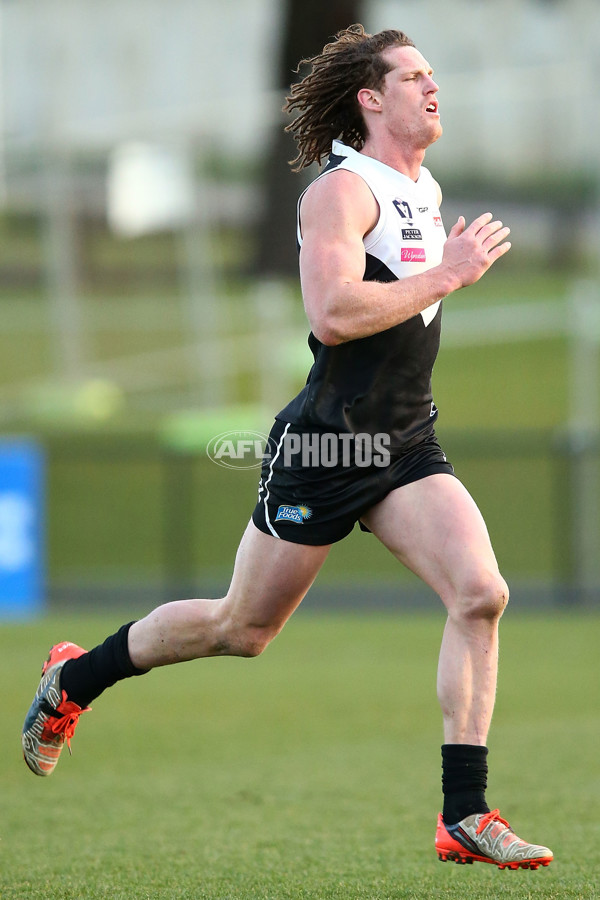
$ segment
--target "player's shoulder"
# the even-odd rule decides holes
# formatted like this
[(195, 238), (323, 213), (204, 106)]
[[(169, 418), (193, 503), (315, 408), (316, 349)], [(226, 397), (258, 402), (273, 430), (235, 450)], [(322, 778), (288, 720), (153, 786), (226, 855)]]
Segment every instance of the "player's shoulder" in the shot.
[(353, 223), (364, 234), (372, 228), (378, 219), (379, 207), (371, 190), (365, 181), (357, 174), (347, 169), (337, 168), (329, 171), (318, 178), (308, 187), (302, 198), (301, 217), (303, 225), (330, 222), (334, 220), (341, 225)]
[(376, 202), (371, 189), (365, 180), (358, 174), (348, 169), (338, 167), (322, 174), (307, 189), (302, 199), (302, 207), (303, 213), (315, 211), (319, 214), (337, 210), (365, 210), (369, 215), (372, 211)]
[(333, 198), (338, 197), (351, 200), (356, 193), (368, 195), (371, 191), (364, 178), (359, 174), (349, 169), (337, 167), (322, 174), (311, 183), (305, 193), (304, 198)]

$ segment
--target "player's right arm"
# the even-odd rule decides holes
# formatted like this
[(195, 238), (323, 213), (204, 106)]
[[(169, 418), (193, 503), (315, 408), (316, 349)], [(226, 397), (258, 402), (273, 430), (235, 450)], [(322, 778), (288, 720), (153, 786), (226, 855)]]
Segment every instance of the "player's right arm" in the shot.
[(477, 281), (492, 264), (511, 247), (504, 239), (510, 232), (488, 212), (466, 227), (462, 216), (448, 234), (441, 263), (427, 271), (389, 283), (363, 282), (366, 258), (363, 239), (376, 225), (379, 214), (378, 204), (364, 180), (351, 171), (337, 170), (314, 182), (304, 196), (301, 206), (302, 245), (300, 255), (300, 276), (305, 307), (313, 333), (323, 344), (334, 345), (378, 333), (407, 320), (457, 289)]

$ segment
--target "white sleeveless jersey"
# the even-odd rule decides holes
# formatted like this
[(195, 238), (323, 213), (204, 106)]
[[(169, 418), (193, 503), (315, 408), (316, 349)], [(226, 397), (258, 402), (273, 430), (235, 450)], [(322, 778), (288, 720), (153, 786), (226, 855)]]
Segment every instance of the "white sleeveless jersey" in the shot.
[[(330, 162), (318, 178), (325, 177), (329, 172), (344, 169), (360, 175), (369, 187), (379, 206), (379, 219), (375, 227), (363, 240), (368, 259), (372, 258), (367, 274), (378, 262), (389, 269), (397, 280), (437, 266), (441, 261), (446, 235), (438, 205), (437, 186), (428, 169), (422, 166), (417, 182), (373, 158), (364, 155), (338, 141), (333, 141)], [(439, 301), (420, 313), (426, 325), (435, 317), (439, 305)], [(298, 214), (298, 244), (302, 244)], [(385, 280), (375, 277), (368, 277), (364, 280)], [(303, 194), (298, 205), (299, 210)]]
[[(311, 333), (308, 342), (315, 358), (305, 387), (277, 417), (295, 424), (338, 432), (389, 433), (391, 447), (401, 447), (432, 431), (437, 414), (431, 391), (431, 373), (439, 347), (442, 305), (440, 300), (410, 319), (382, 332), (332, 347), (324, 345)], [(334, 141), (328, 165), (318, 177), (322, 178), (339, 168), (354, 172), (365, 181), (378, 203), (380, 214), (376, 226), (364, 239), (366, 258), (364, 281), (391, 282), (426, 270), (440, 263), (446, 236), (439, 210), (436, 184), (428, 170), (422, 166), (416, 182), (381, 162)], [(298, 224), (298, 243), (302, 241)]]

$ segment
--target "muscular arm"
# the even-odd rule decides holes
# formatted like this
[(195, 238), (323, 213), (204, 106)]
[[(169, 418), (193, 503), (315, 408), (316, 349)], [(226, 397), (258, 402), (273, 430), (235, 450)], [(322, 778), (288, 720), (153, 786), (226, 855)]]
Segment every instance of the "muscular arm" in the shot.
[(467, 229), (462, 216), (451, 230), (445, 245), (442, 262), (429, 270), (391, 283), (364, 282), (365, 258), (363, 238), (376, 224), (379, 212), (377, 203), (363, 179), (351, 172), (341, 170), (316, 181), (307, 191), (301, 206), (302, 247), (300, 254), (300, 276), (305, 307), (313, 333), (324, 344), (333, 345), (375, 334), (407, 320), (450, 293), (478, 280), (491, 265), (511, 247), (504, 240), (510, 231), (488, 213), (476, 219)]

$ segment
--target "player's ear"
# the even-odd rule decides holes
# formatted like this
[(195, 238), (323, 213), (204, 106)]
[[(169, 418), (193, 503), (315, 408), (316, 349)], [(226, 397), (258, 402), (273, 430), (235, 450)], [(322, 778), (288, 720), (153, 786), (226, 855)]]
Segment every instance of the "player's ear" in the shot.
[(357, 99), (360, 106), (367, 110), (376, 112), (381, 110), (381, 100), (378, 92), (372, 89), (364, 88), (357, 93)]

